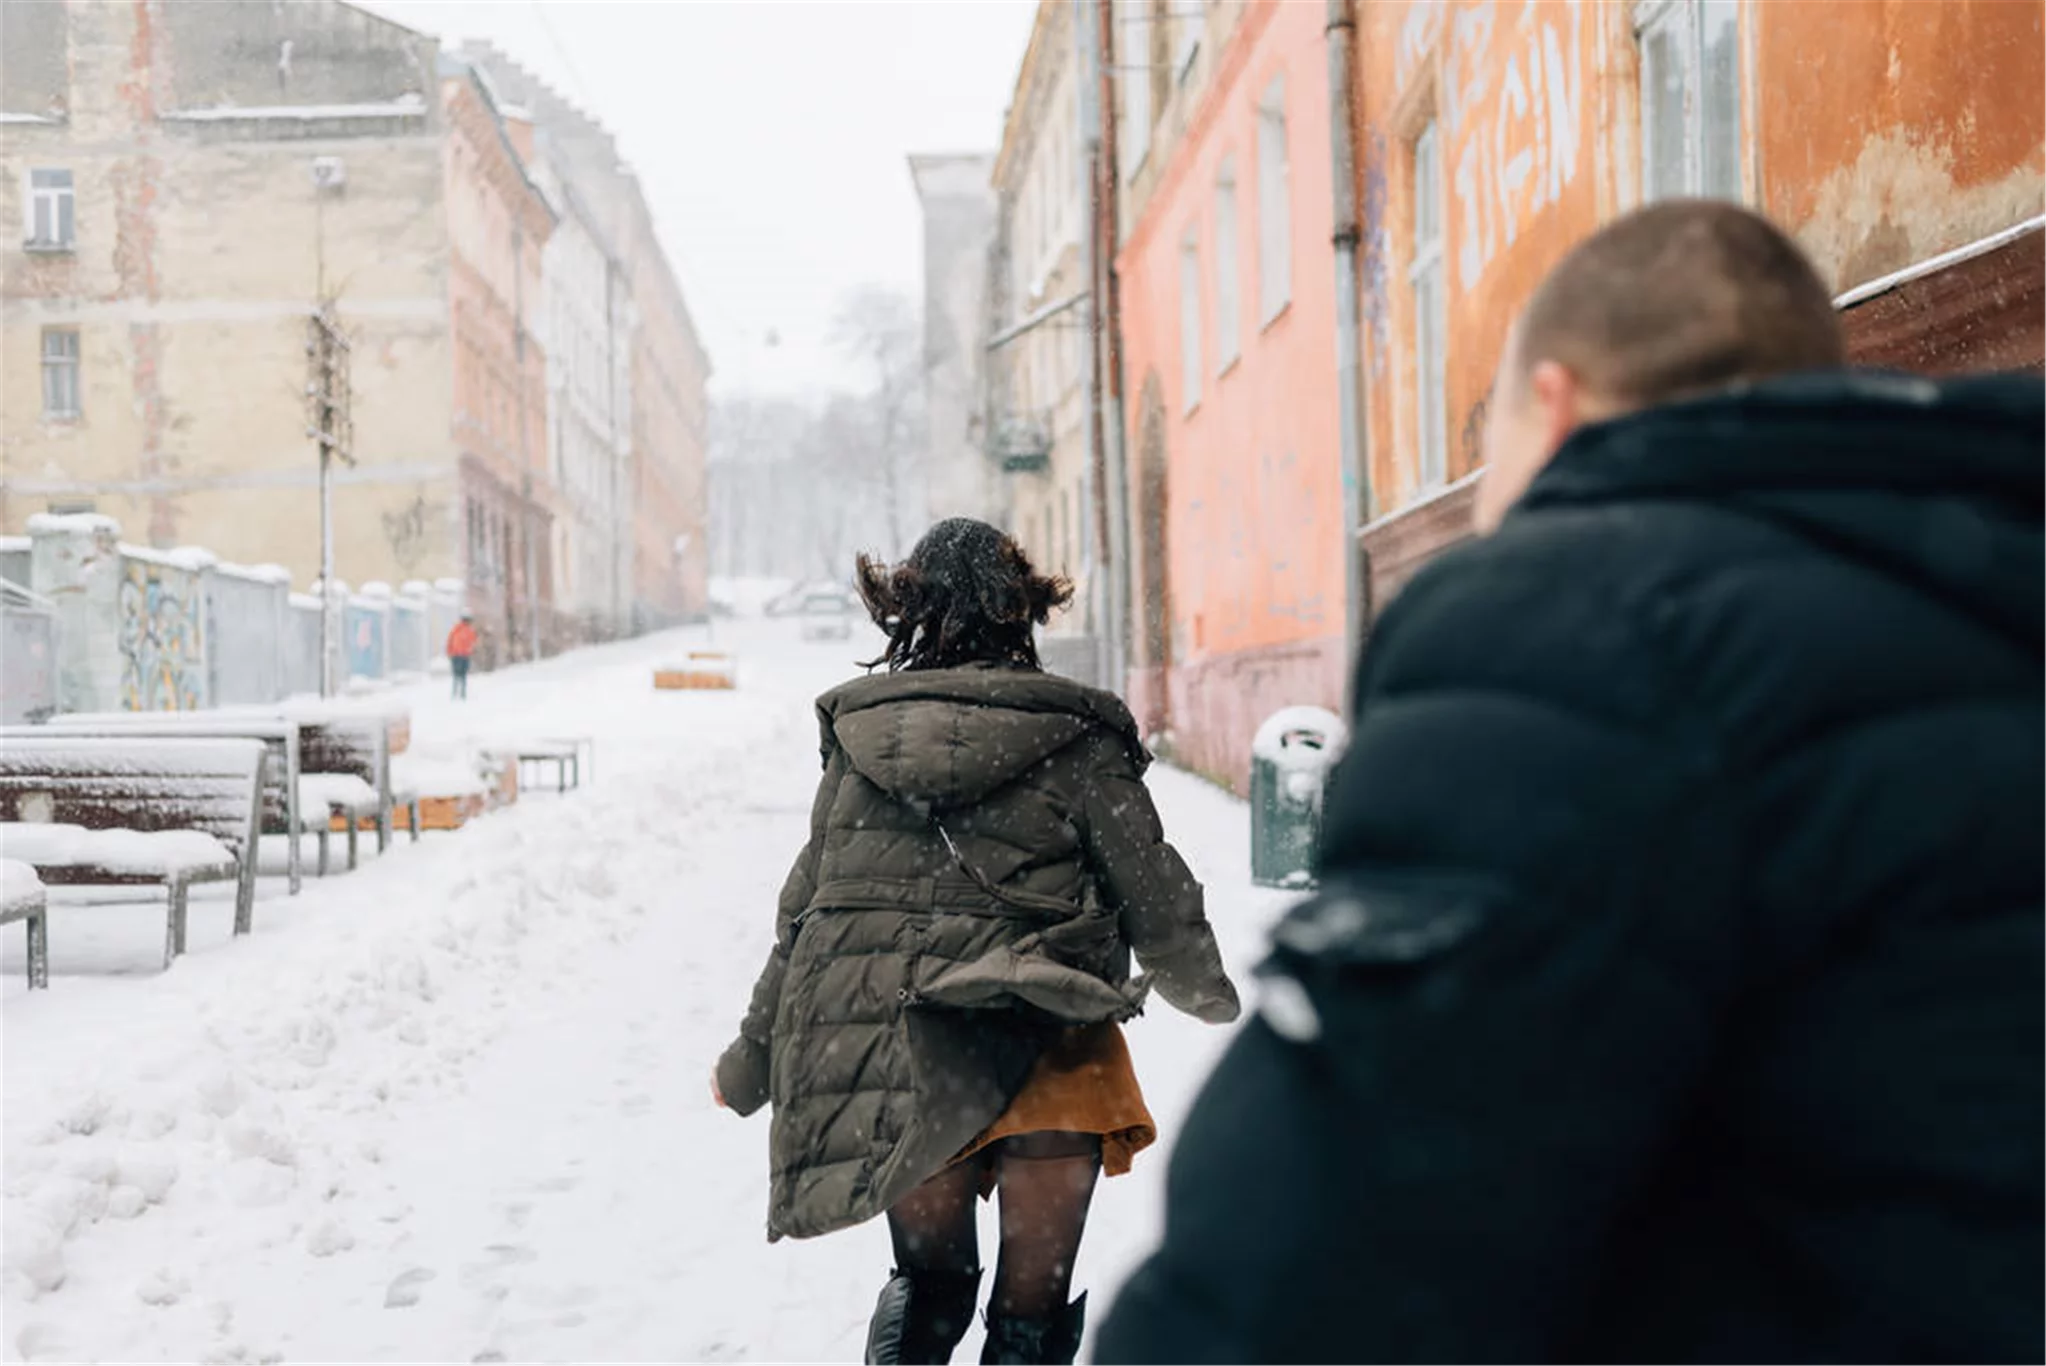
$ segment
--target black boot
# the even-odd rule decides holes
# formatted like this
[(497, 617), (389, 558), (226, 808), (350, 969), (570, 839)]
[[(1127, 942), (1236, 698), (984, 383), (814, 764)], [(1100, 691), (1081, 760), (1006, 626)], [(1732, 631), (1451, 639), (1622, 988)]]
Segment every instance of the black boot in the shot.
[(946, 1364), (971, 1323), (982, 1272), (896, 1272), (881, 1291), (870, 1327), (864, 1361), (871, 1366), (908, 1366), (913, 1363), (935, 1366)]
[(1077, 1356), (1083, 1333), (1086, 1295), (1082, 1294), (1055, 1317), (1043, 1321), (999, 1317), (990, 1313), (987, 1323), (987, 1336), (981, 1359), (984, 1366), (1014, 1364), (1018, 1366), (1071, 1366)]

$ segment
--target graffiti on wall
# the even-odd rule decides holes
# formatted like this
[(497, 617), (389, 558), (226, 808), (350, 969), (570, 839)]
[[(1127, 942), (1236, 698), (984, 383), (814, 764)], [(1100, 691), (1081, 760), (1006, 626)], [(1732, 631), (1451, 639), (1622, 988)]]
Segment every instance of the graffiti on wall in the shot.
[(430, 548), (429, 537), (443, 513), (440, 505), (421, 496), (415, 496), (411, 502), (396, 510), (386, 511), (381, 515), (384, 531), (394, 559), (405, 574), (415, 573), (424, 562)]
[[(1458, 241), (1456, 257), (1460, 287), (1468, 291), (1537, 216), (1559, 200), (1578, 175), (1586, 141), (1583, 119), (1582, 0), (1542, 0), (1538, 3), (1502, 5), (1486, 0), (1456, 12), (1451, 23), (1439, 118), (1449, 147)], [(1403, 32), (1402, 63), (1407, 51)]]
[(122, 662), (122, 706), (130, 711), (192, 710), (203, 704), (206, 663), (202, 627), (203, 605), (198, 575), (136, 558), (124, 558), (119, 593), (119, 644)]

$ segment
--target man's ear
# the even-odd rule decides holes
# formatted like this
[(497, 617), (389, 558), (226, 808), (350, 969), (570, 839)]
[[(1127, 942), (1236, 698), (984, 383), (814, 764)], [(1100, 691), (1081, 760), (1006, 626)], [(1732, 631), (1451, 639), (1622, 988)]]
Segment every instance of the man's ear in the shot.
[(1587, 421), (1586, 396), (1578, 377), (1558, 361), (1544, 359), (1530, 368), (1526, 382), (1543, 437), (1545, 455), (1552, 455), (1576, 429)]

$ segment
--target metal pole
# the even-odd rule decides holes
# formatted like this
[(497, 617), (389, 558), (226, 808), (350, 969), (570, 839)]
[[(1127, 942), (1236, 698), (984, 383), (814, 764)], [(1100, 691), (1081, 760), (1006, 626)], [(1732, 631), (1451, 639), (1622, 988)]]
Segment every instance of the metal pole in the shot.
[(1096, 77), (1103, 60), (1097, 49), (1092, 0), (1072, 0), (1079, 142), (1082, 149), (1078, 167), (1085, 220), (1083, 259), (1088, 285), (1076, 300), (1089, 341), (1087, 363), (1082, 369), (1082, 399), (1086, 414), (1083, 433), (1088, 504), (1094, 513), (1088, 532), (1087, 580), (1092, 633), (1096, 638), (1099, 666), (1091, 684), (1106, 685), (1111, 673), (1112, 633), (1108, 622), (1111, 594), (1106, 571), (1108, 557), (1104, 420), (1101, 405), (1101, 320), (1099, 277), (1100, 166), (1101, 162), (1101, 83)]
[(332, 478), (332, 448), (328, 431), (323, 428), (320, 457), (320, 524), (321, 546), (321, 695), (329, 699), (336, 694), (336, 670), (337, 634), (333, 608), (335, 594), (334, 573)]
[(1337, 362), (1340, 450), (1344, 529), (1342, 540), (1346, 583), (1345, 658), (1353, 661), (1361, 648), (1365, 623), (1367, 585), (1362, 551), (1357, 539), (1366, 518), (1369, 500), (1365, 437), (1361, 415), (1363, 374), (1360, 352), (1358, 256), (1361, 237), (1357, 214), (1352, 94), (1354, 78), (1355, 23), (1350, 0), (1327, 0), (1326, 30), (1329, 60), (1329, 112), (1331, 129), (1334, 249), (1336, 270)]
[[(1098, 134), (1097, 209), (1092, 222), (1098, 306), (1094, 309), (1101, 353), (1099, 359), (1105, 392), (1102, 449), (1098, 462), (1103, 471), (1105, 495), (1101, 507), (1108, 584), (1108, 687), (1119, 695), (1126, 690), (1128, 657), (1126, 621), (1130, 602), (1127, 497), (1123, 434), (1119, 281), (1114, 258), (1119, 242), (1119, 193), (1121, 181), (1117, 142), (1117, 113), (1114, 96), (1115, 28), (1112, 0), (1095, 0), (1097, 27)], [(1141, 79), (1149, 79), (1149, 53), (1145, 53)]]

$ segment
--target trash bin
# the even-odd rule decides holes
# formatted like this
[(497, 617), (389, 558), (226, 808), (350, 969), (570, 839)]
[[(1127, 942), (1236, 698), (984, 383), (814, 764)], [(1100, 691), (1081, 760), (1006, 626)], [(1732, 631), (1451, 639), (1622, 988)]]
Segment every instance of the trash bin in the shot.
[(1290, 707), (1273, 714), (1259, 729), (1254, 739), (1250, 791), (1253, 882), (1261, 886), (1306, 889), (1314, 887), (1313, 864), (1329, 782), (1348, 739), (1345, 723), (1333, 713), (1319, 707)]

